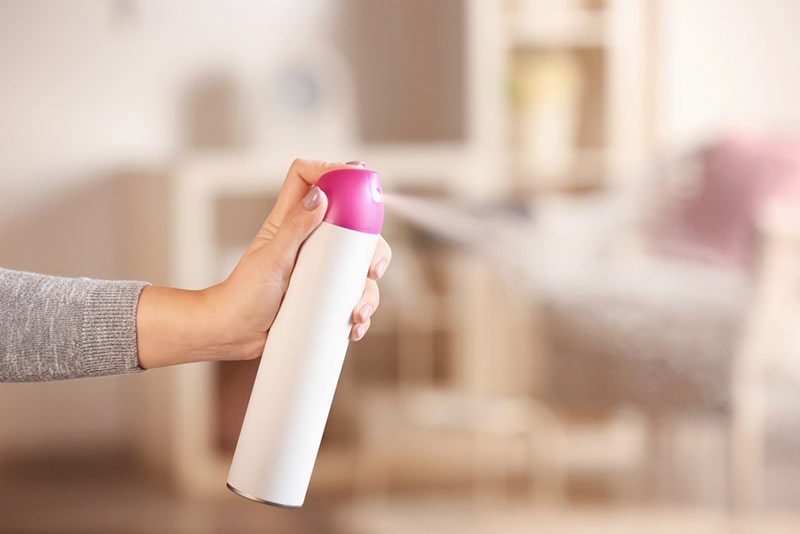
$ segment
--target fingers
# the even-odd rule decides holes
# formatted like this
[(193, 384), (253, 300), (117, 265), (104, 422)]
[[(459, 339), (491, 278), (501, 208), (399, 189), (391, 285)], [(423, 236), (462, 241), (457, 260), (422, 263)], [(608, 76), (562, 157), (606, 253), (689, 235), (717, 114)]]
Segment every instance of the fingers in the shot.
[(378, 280), (383, 276), (391, 261), (392, 256), (392, 252), (391, 248), (384, 238), (381, 236), (377, 245), (368, 274), (368, 277), (373, 280)]
[[(315, 160), (296, 159), (291, 165), (274, 207), (243, 257), (266, 255), (261, 260), (253, 263), (259, 265), (270, 264), (274, 268), (261, 271), (268, 273), (277, 284), (287, 285), (300, 247), (305, 240), (322, 221), (327, 207), (327, 199), (323, 191), (313, 186), (323, 174), (332, 170), (365, 166), (364, 162), (332, 163)], [(377, 282), (384, 274), (391, 260), (392, 252), (387, 242), (380, 236), (369, 270), (364, 292), (353, 313), (352, 319), (351, 340), (360, 340), (366, 333), (370, 325), (370, 318), (379, 305), (379, 294)]]
[(370, 318), (377, 308), (379, 303), (379, 291), (377, 281), (383, 276), (391, 261), (392, 253), (391, 248), (383, 237), (381, 236), (376, 247), (368, 274), (364, 292), (353, 313), (353, 324), (350, 337), (352, 341), (357, 341), (364, 337), (370, 325)]
[(341, 168), (360, 167), (364, 166), (362, 162), (332, 163), (316, 160), (298, 159), (293, 161), (281, 188), (275, 205), (258, 231), (256, 236), (249, 246), (245, 254), (249, 254), (268, 243), (274, 237), (290, 210), (300, 202), (322, 175), (329, 171)]
[(317, 187), (313, 187), (288, 213), (274, 237), (263, 247), (257, 250), (254, 254), (265, 254), (263, 261), (271, 265), (274, 276), (281, 282), (288, 283), (301, 245), (317, 226), (322, 222), (327, 206), (327, 199), (325, 193)]
[(274, 227), (279, 227), (286, 213), (306, 195), (309, 190), (318, 180), (324, 174), (330, 171), (342, 168), (363, 167), (362, 162), (340, 163), (333, 163), (316, 160), (298, 159), (293, 160), (282, 186), (275, 205), (267, 220)]
[(364, 323), (358, 324), (353, 326), (350, 337), (352, 341), (360, 341), (366, 334), (370, 326), (370, 321), (369, 319)]
[(378, 285), (375, 280), (369, 279), (366, 282), (365, 288), (361, 298), (356, 306), (352, 316), (352, 320), (353, 324), (350, 336), (351, 340), (356, 341), (360, 340), (366, 333), (370, 325), (370, 319), (372, 315), (378, 307), (380, 302)]

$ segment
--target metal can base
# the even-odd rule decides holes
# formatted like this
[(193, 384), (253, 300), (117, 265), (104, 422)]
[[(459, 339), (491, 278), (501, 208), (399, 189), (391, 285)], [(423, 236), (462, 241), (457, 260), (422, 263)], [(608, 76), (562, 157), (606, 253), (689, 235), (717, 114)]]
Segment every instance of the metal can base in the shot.
[(232, 486), (230, 483), (226, 483), (227, 488), (236, 494), (249, 500), (259, 503), (277, 507), (281, 508), (292, 509), (298, 509), (303, 505), (289, 505), (270, 501), (255, 497), (245, 493)]

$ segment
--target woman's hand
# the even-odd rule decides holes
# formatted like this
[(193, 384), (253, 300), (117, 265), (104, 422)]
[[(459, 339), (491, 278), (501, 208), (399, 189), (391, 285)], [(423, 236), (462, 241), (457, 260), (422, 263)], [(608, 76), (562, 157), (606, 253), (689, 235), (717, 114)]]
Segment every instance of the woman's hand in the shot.
[[(325, 194), (313, 185), (325, 172), (353, 165), (297, 159), (292, 163), (274, 207), (233, 271), (224, 282), (201, 291), (189, 291), (148, 285), (142, 292), (137, 312), (137, 335), (139, 364), (143, 369), (196, 361), (253, 359), (261, 355), (268, 333), (287, 288), (300, 246), (323, 219), (327, 204)], [(365, 284), (364, 292), (352, 315), (353, 325), (350, 335), (351, 340), (361, 339), (369, 328), (371, 316), (379, 305), (378, 281), (391, 261), (391, 250), (384, 239), (380, 238)]]

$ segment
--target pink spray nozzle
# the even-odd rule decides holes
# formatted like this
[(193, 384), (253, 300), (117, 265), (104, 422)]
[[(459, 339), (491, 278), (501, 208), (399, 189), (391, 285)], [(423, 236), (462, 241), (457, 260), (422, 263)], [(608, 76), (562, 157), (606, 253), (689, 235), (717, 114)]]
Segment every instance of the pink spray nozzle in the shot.
[(328, 206), (324, 220), (334, 225), (366, 233), (379, 234), (382, 226), (384, 209), (378, 172), (366, 169), (346, 168), (327, 172), (318, 180), (316, 185), (325, 192), (328, 200)]

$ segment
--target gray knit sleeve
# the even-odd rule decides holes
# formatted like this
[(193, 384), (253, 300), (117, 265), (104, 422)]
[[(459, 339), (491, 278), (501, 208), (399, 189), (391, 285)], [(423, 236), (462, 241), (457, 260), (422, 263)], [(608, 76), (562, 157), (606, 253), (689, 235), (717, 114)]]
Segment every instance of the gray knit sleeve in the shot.
[(0, 269), (0, 382), (44, 381), (135, 372), (139, 371), (136, 336), (136, 310), (140, 293), (147, 283), (134, 281), (110, 281), (81, 278), (66, 278)]

